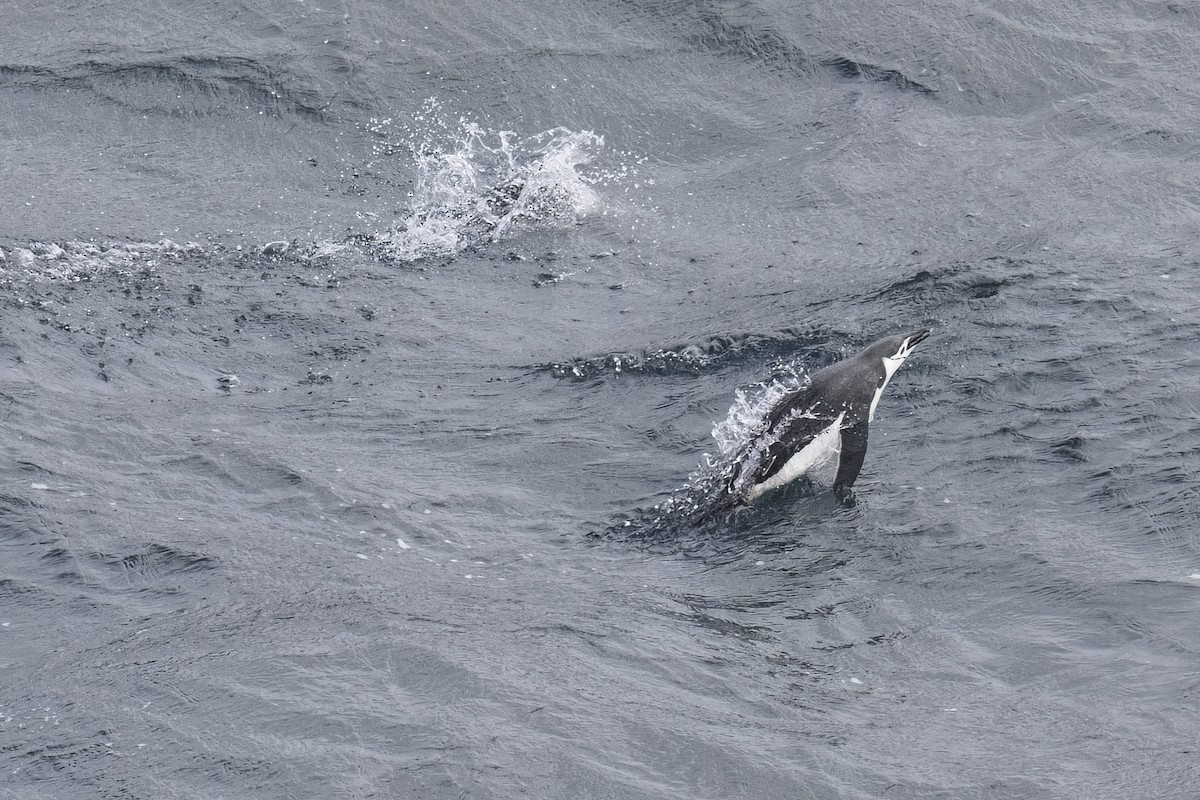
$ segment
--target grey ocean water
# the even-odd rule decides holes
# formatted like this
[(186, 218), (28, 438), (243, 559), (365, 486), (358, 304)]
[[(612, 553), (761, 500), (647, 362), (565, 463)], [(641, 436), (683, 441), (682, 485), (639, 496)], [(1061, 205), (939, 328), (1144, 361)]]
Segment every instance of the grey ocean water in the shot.
[[(0, 798), (1191, 798), (1200, 786), (1200, 585), (1198, 245), (1200, 238), (1200, 8), (1189, 2), (782, 2), (383, 3), (378, 0), (59, 3), (0, 5)], [(706, 518), (707, 475), (761, 412), (772, 388), (893, 332), (932, 327), (881, 403), (854, 508), (836, 506), (824, 481), (783, 490), (731, 519)]]

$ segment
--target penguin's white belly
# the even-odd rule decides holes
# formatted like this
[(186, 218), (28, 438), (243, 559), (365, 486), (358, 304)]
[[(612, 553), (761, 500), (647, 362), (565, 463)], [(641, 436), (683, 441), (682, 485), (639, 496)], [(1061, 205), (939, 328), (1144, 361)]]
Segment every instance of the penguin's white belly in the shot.
[(767, 491), (783, 486), (814, 468), (818, 467), (839, 456), (841, 447), (840, 432), (845, 413), (842, 414), (801, 449), (793, 455), (779, 471), (766, 480), (751, 487), (747, 497), (748, 501), (752, 501)]

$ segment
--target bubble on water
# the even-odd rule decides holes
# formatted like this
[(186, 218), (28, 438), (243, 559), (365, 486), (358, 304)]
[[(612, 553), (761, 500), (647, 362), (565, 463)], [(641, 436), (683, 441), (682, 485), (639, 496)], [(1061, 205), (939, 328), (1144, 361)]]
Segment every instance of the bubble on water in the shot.
[(35, 242), (13, 247), (9, 258), (0, 263), (0, 281), (17, 279), (66, 283), (86, 281), (107, 273), (131, 275), (152, 271), (162, 259), (175, 259), (202, 251), (201, 245), (194, 243), (180, 244), (168, 239), (150, 243), (97, 243), (73, 241), (62, 243)]

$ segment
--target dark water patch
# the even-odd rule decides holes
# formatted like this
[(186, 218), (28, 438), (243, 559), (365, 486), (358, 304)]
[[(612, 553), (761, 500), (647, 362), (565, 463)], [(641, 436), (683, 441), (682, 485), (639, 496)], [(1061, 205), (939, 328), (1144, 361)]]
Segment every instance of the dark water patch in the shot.
[[(1095, 392), (1095, 387), (1080, 389), (1073, 393), (1064, 391), (1060, 388), (1038, 388), (1038, 384), (1028, 380), (1028, 376), (1019, 376), (1007, 382), (1019, 399), (1012, 401), (1013, 406), (1017, 408), (1066, 414), (1084, 413), (1102, 406), (1102, 400)], [(1034, 377), (1045, 386), (1045, 376), (1038, 374)]]
[[(112, 731), (101, 729), (82, 740), (75, 739), (47, 744), (37, 744), (27, 743), (10, 746), (8, 755), (21, 765), (18, 770), (23, 773), (26, 780), (44, 781), (85, 773), (92, 769), (103, 770), (94, 765), (98, 763), (110, 764), (115, 755), (112, 744)], [(104, 797), (118, 797), (121, 795), (105, 792)]]
[[(790, 560), (773, 557), (768, 568), (760, 558), (747, 567), (748, 558), (762, 556), (770, 558), (770, 554), (755, 548), (755, 542), (747, 542), (740, 570), (770, 571), (775, 576), (785, 576), (786, 588), (756, 586), (762, 594), (708, 594), (659, 592), (670, 604), (657, 609), (658, 613), (720, 636), (731, 636), (748, 643), (778, 645), (773, 653), (765, 655), (768, 660), (812, 676), (830, 673), (829, 665), (819, 665), (808, 658), (778, 648), (791, 647), (794, 630), (781, 621), (796, 623), (833, 623), (839, 613), (854, 613), (855, 600), (839, 599), (815, 608), (797, 608), (796, 592), (820, 582), (821, 576), (828, 578), (832, 571), (816, 568), (804, 558), (805, 563), (789, 567)], [(804, 572), (800, 580), (793, 582), (792, 569)], [(728, 561), (719, 566), (706, 561), (711, 568), (718, 569), (735, 563)], [(745, 577), (754, 584), (760, 583), (752, 574)]]
[(24, 541), (47, 542), (60, 540), (62, 536), (51, 531), (43, 518), (40, 505), (27, 497), (4, 494), (0, 496), (0, 535), (7, 539), (18, 542)]
[(678, 620), (698, 627), (721, 636), (732, 636), (745, 641), (763, 643), (778, 642), (778, 637), (769, 626), (743, 623), (714, 612), (703, 600), (694, 599), (690, 601), (679, 601), (686, 609), (672, 614)]
[(818, 75), (827, 75), (846, 80), (862, 80), (884, 84), (900, 91), (933, 94), (937, 90), (905, 75), (900, 70), (869, 63), (845, 54), (817, 55), (806, 52), (775, 27), (732, 19), (726, 10), (711, 10), (702, 7), (695, 20), (702, 30), (689, 36), (689, 43), (705, 52), (808, 79)]
[(1086, 451), (1089, 437), (1077, 434), (1049, 442), (1049, 447), (1052, 454), (1065, 460), (1075, 462), (1083, 462), (1087, 461)]
[(901, 302), (921, 308), (938, 306), (945, 303), (965, 304), (970, 309), (983, 302), (994, 304), (999, 301), (1004, 290), (1037, 275), (1030, 263), (1003, 257), (993, 257), (977, 263), (960, 263), (919, 269), (912, 274), (894, 281), (882, 288), (865, 294), (857, 302), (861, 304), (893, 304)]
[(285, 56), (266, 60), (239, 55), (211, 53), (141, 61), (108, 61), (93, 59), (55, 66), (0, 64), (0, 85), (29, 90), (65, 89), (86, 91), (126, 112), (202, 117), (242, 110), (248, 105), (276, 113), (297, 114), (319, 122), (325, 119), (332, 99), (309, 85), (293, 71)]
[(221, 755), (198, 754), (178, 778), (186, 778), (186, 783), (202, 786), (209, 791), (248, 791), (263, 796), (270, 796), (273, 789), (289, 774), (279, 766), (266, 758), (229, 753)]
[(843, 55), (824, 57), (818, 61), (822, 66), (848, 79), (860, 79), (888, 84), (900, 90), (930, 94), (935, 93), (937, 89), (907, 76), (899, 70), (881, 66)]
[[(1014, 424), (1012, 419), (1021, 417), (1021, 412), (1047, 412), (1060, 415), (1087, 413), (1105, 404), (1105, 390), (1083, 356), (1067, 358), (1055, 356), (1040, 359), (1027, 348), (1022, 356), (1005, 355), (993, 365), (978, 365), (977, 375), (957, 380), (953, 386), (960, 401), (959, 408), (968, 413), (988, 416), (1004, 425)], [(1031, 421), (1036, 421), (1036, 417), (1026, 417)]]
[(197, 453), (181, 456), (174, 455), (148, 459), (156, 471), (171, 474), (173, 482), (184, 478), (193, 494), (217, 496), (232, 490), (251, 495), (272, 495), (277, 493), (299, 496), (309, 483), (303, 474), (288, 466), (264, 458), (263, 454), (247, 451), (248, 442), (224, 442), (219, 434), (212, 437), (197, 437), (196, 446), (206, 449), (221, 449), (219, 453)]
[(178, 575), (216, 570), (220, 565), (212, 557), (156, 543), (149, 543), (143, 551), (126, 555), (108, 554), (97, 554), (96, 558), (114, 578), (121, 578), (131, 586), (167, 581)]
[[(10, 419), (17, 401), (13, 395), (6, 392), (0, 391), (0, 422), (4, 422)], [(13, 358), (15, 362), (19, 363), (21, 358), (19, 353), (14, 353)], [(3, 340), (0, 340), (0, 347), (4, 344)]]
[[(380, 533), (389, 534), (395, 531), (396, 515), (393, 509), (375, 505), (368, 505), (360, 503), (347, 503), (337, 510), (337, 518), (348, 527), (363, 530), (373, 530)], [(431, 501), (428, 506), (433, 507), (443, 505)]]
[[(1198, 471), (1188, 463), (1188, 455), (1159, 452), (1142, 460), (1113, 465), (1092, 475), (1089, 499), (1102, 510), (1120, 520), (1124, 527), (1150, 537), (1150, 541), (1138, 544), (1152, 548), (1165, 548), (1186, 558), (1195, 558), (1195, 553), (1200, 550), (1200, 537), (1193, 522), (1200, 514), (1200, 489), (1197, 481)], [(1194, 565), (1180, 565), (1180, 572), (1195, 571)]]
[(39, 559), (44, 568), (57, 573), (56, 578), (65, 579), (75, 583), (84, 583), (85, 579), (82, 572), (79, 568), (80, 560), (72, 549), (65, 544), (53, 547), (42, 553)]
[(1192, 132), (1188, 132), (1162, 128), (1150, 128), (1139, 132), (1125, 135), (1118, 140), (1118, 145), (1121, 149), (1132, 153), (1193, 158), (1200, 152), (1200, 140)]
[(80, 593), (98, 603), (118, 603), (131, 600), (140, 605), (155, 604), (162, 600), (178, 596), (196, 583), (196, 573), (211, 573), (219, 569), (216, 561), (210, 557), (157, 543), (150, 543), (142, 550), (126, 553), (119, 553), (85, 550), (69, 544), (53, 547), (39, 557), (39, 569), (50, 576), (56, 591), (69, 590), (73, 593)]
[(361, 338), (355, 338), (342, 341), (325, 342), (317, 349), (311, 349), (307, 351), (308, 356), (333, 361), (347, 361), (365, 356), (371, 352), (372, 344)]
[(792, 611), (784, 615), (784, 619), (803, 621), (831, 618), (841, 611), (844, 602), (840, 602), (811, 608)]
[(61, 600), (50, 587), (39, 581), (28, 578), (0, 578), (0, 607), (4, 608), (7, 622), (7, 615), (18, 613), (40, 614), (61, 606)]

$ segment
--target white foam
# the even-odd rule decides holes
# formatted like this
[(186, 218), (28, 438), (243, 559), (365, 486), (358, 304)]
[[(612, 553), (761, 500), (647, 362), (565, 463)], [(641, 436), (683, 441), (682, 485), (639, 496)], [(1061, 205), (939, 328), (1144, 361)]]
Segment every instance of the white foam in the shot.
[(713, 425), (712, 434), (722, 455), (737, 454), (756, 436), (762, 432), (767, 415), (783, 397), (805, 385), (800, 374), (789, 368), (784, 374), (768, 383), (735, 391), (735, 400), (728, 413), (726, 419)]
[(11, 276), (40, 281), (79, 282), (107, 273), (130, 273), (154, 268), (161, 259), (176, 258), (203, 250), (199, 244), (191, 243), (181, 245), (167, 238), (155, 243), (112, 243), (100, 244), (74, 241), (61, 244), (41, 242), (35, 242), (12, 248), (12, 258), (0, 264), (0, 276)]
[(380, 138), (374, 148), (377, 160), (408, 152), (415, 174), (402, 225), (373, 234), (387, 254), (403, 262), (448, 255), (505, 236), (513, 226), (523, 223), (550, 225), (573, 224), (600, 207), (600, 198), (593, 186), (603, 177), (583, 170), (603, 151), (604, 138), (590, 131), (574, 131), (560, 127), (523, 137), (511, 131), (487, 129), (462, 117), (452, 122), (435, 98), (430, 98), (411, 121), (397, 125), (392, 119), (373, 120), (369, 129)]

